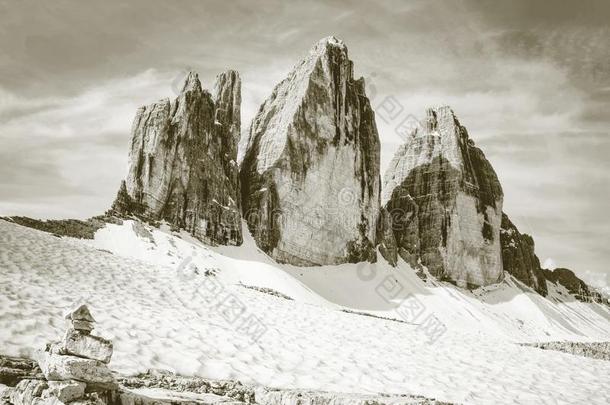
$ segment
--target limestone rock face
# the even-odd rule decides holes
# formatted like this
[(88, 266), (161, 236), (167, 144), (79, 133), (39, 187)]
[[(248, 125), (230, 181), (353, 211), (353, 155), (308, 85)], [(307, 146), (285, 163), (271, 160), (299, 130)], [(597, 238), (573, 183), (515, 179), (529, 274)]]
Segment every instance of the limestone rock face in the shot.
[(191, 72), (185, 82), (181, 94), (173, 101), (166, 99), (140, 108), (137, 112), (133, 125), (127, 178), (120, 188), (112, 210), (122, 214), (136, 215), (155, 220), (164, 220), (176, 227), (185, 229), (198, 239), (215, 244), (241, 245), (242, 241), (239, 193), (239, 173), (237, 165), (237, 147), (240, 130), (241, 81), (236, 71), (228, 71), (218, 76), (213, 96), (203, 89), (197, 75)]
[(344, 42), (330, 36), (318, 42), (304, 59), (298, 63), (288, 77), (277, 85), (252, 122), (240, 174), (242, 191), (243, 213), (258, 246), (278, 261), (298, 265), (322, 265), (375, 260), (374, 245), (380, 193), (379, 162), (380, 147), (374, 114), (365, 93), (364, 79), (353, 79), (353, 65)]
[(461, 126), (453, 111), (448, 107), (428, 108), (426, 120), (411, 133), (406, 143), (398, 149), (385, 175), (382, 202), (392, 219), (392, 229), (399, 255), (414, 267), (426, 266), (430, 273), (438, 278), (453, 281), (462, 286), (481, 286), (499, 282), (503, 278), (500, 238), (503, 192), (497, 176), (481, 150), (474, 145), (465, 127)]
[(547, 290), (545, 277), (541, 268), (539, 259), (535, 253), (535, 246), (533, 238), (529, 235), (520, 233), (515, 225), (512, 223), (507, 215), (503, 213), (501, 226), (500, 237), (502, 249), (502, 257), (504, 270), (509, 273), (528, 286), (532, 288), (542, 295), (546, 296)]

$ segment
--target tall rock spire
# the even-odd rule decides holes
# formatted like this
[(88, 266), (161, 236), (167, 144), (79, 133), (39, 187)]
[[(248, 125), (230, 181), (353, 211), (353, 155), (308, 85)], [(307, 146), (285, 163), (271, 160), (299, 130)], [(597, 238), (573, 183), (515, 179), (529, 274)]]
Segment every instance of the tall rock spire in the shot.
[(279, 261), (299, 265), (318, 265), (375, 260), (375, 230), (379, 207), (380, 180), (379, 175), (379, 140), (373, 112), (366, 96), (363, 79), (353, 80), (353, 66), (344, 43), (333, 37), (327, 37), (315, 44), (306, 57), (300, 61), (284, 80), (277, 85), (252, 122), (248, 143), (240, 173), (244, 216), (259, 247)]
[(481, 286), (501, 281), (503, 274), (500, 240), (500, 229), (502, 217), (503, 192), (496, 174), (482, 152), (469, 137), (465, 127), (461, 126), (453, 111), (447, 106), (427, 109), (425, 121), (397, 151), (384, 177), (382, 203), (392, 219), (392, 242), (385, 245), (395, 246), (399, 255), (413, 266), (418, 267), (424, 266), (437, 278), (450, 280), (464, 286)]
[(239, 200), (239, 180), (237, 164), (237, 143), (236, 136), (240, 131), (240, 78), (236, 71), (228, 71), (218, 76), (214, 96), (202, 89), (197, 73), (192, 72), (187, 75), (180, 95), (174, 100), (165, 99), (139, 109), (133, 122), (128, 175), (117, 196), (112, 209), (120, 214), (135, 215), (155, 220), (164, 220), (176, 227), (185, 229), (199, 239), (210, 243), (240, 245), (242, 240)]

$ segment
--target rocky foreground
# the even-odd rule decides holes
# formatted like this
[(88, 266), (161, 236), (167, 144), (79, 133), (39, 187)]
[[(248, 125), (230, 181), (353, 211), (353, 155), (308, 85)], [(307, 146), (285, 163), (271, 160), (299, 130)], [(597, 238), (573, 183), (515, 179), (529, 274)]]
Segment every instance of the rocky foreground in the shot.
[(86, 305), (79, 305), (65, 316), (70, 324), (61, 340), (47, 344), (45, 349), (37, 354), (37, 361), (0, 355), (0, 405), (101, 405), (232, 404), (296, 405), (300, 404), (371, 405), (447, 404), (420, 396), (402, 395), (370, 395), (279, 389), (243, 384), (239, 381), (221, 380), (178, 376), (169, 372), (153, 370), (134, 376), (122, 376), (110, 370), (109, 365), (113, 352), (113, 342), (91, 334), (95, 321)]
[[(302, 404), (323, 405), (413, 405), (450, 404), (421, 396), (403, 395), (370, 395), (270, 388), (244, 384), (238, 381), (228, 380), (214, 380), (197, 377), (185, 377), (161, 370), (150, 370), (146, 373), (130, 376), (112, 373), (117, 385), (113, 390), (83, 389), (88, 383), (76, 380), (60, 382), (47, 380), (37, 362), (31, 359), (11, 357), (0, 355), (0, 405), (28, 405), (32, 404), (111, 405), (218, 404), (255, 404), (278, 405)], [(610, 342), (542, 342), (524, 345), (544, 349), (561, 351), (567, 353), (601, 360), (610, 361)]]
[(45, 379), (36, 362), (30, 359), (9, 357), (0, 355), (0, 405), (13, 405), (48, 404), (59, 405), (68, 403), (72, 405), (138, 405), (195, 404), (201, 405), (214, 404), (236, 405), (243, 404), (288, 405), (292, 404), (339, 405), (434, 405), (451, 404), (420, 396), (404, 395), (370, 395), (298, 390), (277, 389), (243, 384), (239, 381), (207, 379), (203, 378), (178, 376), (169, 372), (154, 370), (134, 376), (125, 376), (114, 373), (118, 385), (116, 390), (103, 393), (83, 393), (81, 398), (69, 400), (71, 396), (80, 395), (80, 391), (75, 388), (79, 383), (66, 384), (59, 397), (54, 397), (52, 387), (57, 385)]

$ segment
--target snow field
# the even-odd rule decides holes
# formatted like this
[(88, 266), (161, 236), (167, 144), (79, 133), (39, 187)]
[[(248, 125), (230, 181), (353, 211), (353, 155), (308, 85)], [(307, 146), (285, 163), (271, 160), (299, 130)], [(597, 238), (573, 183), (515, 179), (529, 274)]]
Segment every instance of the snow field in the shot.
[[(127, 220), (123, 226), (109, 225), (98, 232), (94, 241), (60, 238), (0, 220), (0, 353), (26, 356), (46, 342), (58, 338), (65, 328), (62, 311), (75, 301), (87, 300), (98, 323), (95, 332), (114, 341), (115, 351), (110, 367), (128, 374), (152, 368), (168, 369), (183, 374), (222, 379), (234, 379), (276, 387), (346, 392), (416, 394), (448, 401), (471, 404), (576, 403), (606, 404), (610, 402), (610, 362), (521, 346), (517, 342), (552, 340), (610, 340), (610, 316), (606, 307), (572, 301), (559, 289), (554, 289), (549, 299), (538, 297), (514, 280), (470, 293), (444, 284), (422, 281), (402, 262), (398, 271), (384, 264), (302, 268), (274, 264), (247, 240), (242, 248), (207, 248), (183, 235), (181, 239), (165, 230), (143, 229)], [(425, 308), (422, 316), (434, 315), (447, 329), (434, 342), (421, 330), (422, 318), (407, 319), (395, 308), (414, 299)], [(258, 318), (265, 332), (254, 335), (243, 327), (244, 319)], [(238, 284), (271, 288), (295, 299), (289, 300), (249, 289)], [(340, 311), (345, 308), (403, 320), (399, 322)], [(386, 283), (393, 276), (397, 283)]]

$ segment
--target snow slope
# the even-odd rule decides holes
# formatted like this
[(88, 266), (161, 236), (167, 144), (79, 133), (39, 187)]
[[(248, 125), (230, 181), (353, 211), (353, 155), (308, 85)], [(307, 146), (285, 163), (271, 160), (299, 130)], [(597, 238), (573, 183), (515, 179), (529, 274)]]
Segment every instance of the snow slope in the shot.
[[(469, 293), (446, 284), (423, 282), (402, 262), (397, 270), (380, 263), (311, 268), (279, 266), (257, 250), (248, 235), (243, 247), (206, 247), (184, 235), (178, 236), (166, 230), (154, 230), (130, 221), (99, 230), (94, 241), (60, 238), (0, 220), (0, 353), (24, 356), (48, 340), (58, 337), (64, 328), (61, 312), (76, 300), (88, 301), (98, 322), (97, 332), (115, 341), (115, 353), (110, 367), (126, 373), (157, 367), (210, 378), (236, 379), (278, 387), (348, 392), (414, 394), (465, 404), (582, 403), (605, 404), (610, 402), (610, 362), (522, 346), (518, 342), (562, 340), (610, 341), (610, 314), (607, 307), (573, 301), (565, 291), (554, 287), (549, 300), (539, 296), (514, 280)], [(287, 299), (246, 288), (240, 284), (272, 289), (293, 298)], [(399, 320), (378, 319), (365, 313)]]

